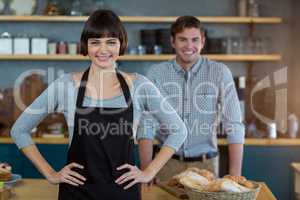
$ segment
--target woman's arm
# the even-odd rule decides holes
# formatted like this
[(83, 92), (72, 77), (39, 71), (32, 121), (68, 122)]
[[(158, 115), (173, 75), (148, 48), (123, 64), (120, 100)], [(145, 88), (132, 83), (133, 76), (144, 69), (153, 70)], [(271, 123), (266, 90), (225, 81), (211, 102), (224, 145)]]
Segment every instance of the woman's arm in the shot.
[(161, 149), (156, 156), (152, 162), (141, 172), (137, 167), (126, 164), (117, 169), (120, 170), (126, 168), (130, 170), (130, 171), (124, 174), (115, 181), (119, 184), (122, 184), (128, 181), (134, 180), (126, 186), (126, 189), (137, 183), (146, 183), (152, 180), (157, 173), (180, 147), (186, 139), (187, 135), (187, 130), (184, 123), (164, 97), (160, 94), (159, 90), (147, 79), (145, 77), (143, 83), (139, 84), (142, 86), (136, 88), (138, 96), (138, 101), (144, 102), (145, 111), (149, 111), (158, 121), (161, 126), (164, 130), (167, 138)]
[(54, 184), (58, 184), (63, 182), (66, 183), (76, 186), (84, 184), (85, 178), (76, 172), (72, 171), (73, 168), (82, 168), (84, 167), (76, 163), (72, 163), (66, 166), (61, 170), (57, 173), (49, 164), (41, 154), (36, 146), (37, 145), (30, 145), (28, 146), (21, 149), (21, 150), (24, 154), (34, 165), (47, 179), (50, 183)]
[(56, 172), (43, 157), (36, 146), (33, 142), (30, 133), (32, 129), (38, 125), (41, 120), (45, 118), (48, 114), (56, 111), (59, 103), (58, 99), (59, 93), (64, 91), (59, 88), (61, 85), (63, 90), (67, 85), (63, 85), (60, 83), (64, 83), (64, 76), (55, 81), (38, 97), (34, 101), (31, 105), (27, 107), (17, 120), (13, 126), (11, 132), (11, 136), (14, 141), (24, 154), (34, 165), (48, 180), (51, 183), (56, 184), (61, 182), (65, 182), (73, 185), (77, 185), (83, 183), (77, 179), (85, 179), (76, 173), (71, 170), (74, 167), (82, 167), (74, 163), (63, 168), (60, 172)]

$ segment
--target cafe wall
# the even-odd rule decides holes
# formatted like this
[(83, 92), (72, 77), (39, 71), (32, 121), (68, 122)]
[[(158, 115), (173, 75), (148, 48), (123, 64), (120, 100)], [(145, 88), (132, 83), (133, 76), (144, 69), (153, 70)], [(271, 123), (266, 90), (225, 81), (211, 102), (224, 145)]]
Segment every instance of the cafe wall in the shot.
[(292, 14), (293, 16), (291, 24), (291, 28), (292, 30), (291, 35), (292, 43), (290, 43), (291, 49), (292, 47), (291, 54), (291, 66), (289, 69), (289, 95), (290, 99), (289, 104), (289, 110), (296, 113), (299, 118), (300, 115), (300, 103), (299, 86), (300, 82), (299, 78), (300, 68), (300, 56), (299, 58), (300, 52), (300, 39), (299, 34), (300, 30), (300, 26), (299, 22), (300, 16), (299, 10), (300, 6), (300, 2), (297, 0), (293, 0), (293, 5)]

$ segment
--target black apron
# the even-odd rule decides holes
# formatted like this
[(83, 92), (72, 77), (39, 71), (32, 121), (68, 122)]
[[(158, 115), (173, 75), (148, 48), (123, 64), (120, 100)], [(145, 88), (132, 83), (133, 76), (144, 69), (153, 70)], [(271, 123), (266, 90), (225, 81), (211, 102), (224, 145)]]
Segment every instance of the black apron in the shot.
[(132, 128), (133, 120), (133, 106), (129, 88), (122, 75), (118, 72), (116, 72), (127, 104), (127, 108), (113, 108), (91, 107), (83, 107), (83, 101), (85, 94), (85, 86), (87, 82), (90, 68), (88, 68), (84, 73), (81, 80), (76, 103), (76, 109), (74, 121), (74, 129), (72, 141), (68, 151), (68, 155), (67, 164), (75, 162), (84, 166), (84, 169), (73, 168), (73, 170), (81, 174), (87, 179), (84, 184), (79, 186), (73, 186), (62, 182), (59, 186), (59, 200), (140, 200), (140, 183), (126, 190), (122, 188), (130, 182), (120, 185), (115, 183), (116, 179), (128, 170), (117, 171), (116, 168), (126, 163), (134, 165), (134, 144)]

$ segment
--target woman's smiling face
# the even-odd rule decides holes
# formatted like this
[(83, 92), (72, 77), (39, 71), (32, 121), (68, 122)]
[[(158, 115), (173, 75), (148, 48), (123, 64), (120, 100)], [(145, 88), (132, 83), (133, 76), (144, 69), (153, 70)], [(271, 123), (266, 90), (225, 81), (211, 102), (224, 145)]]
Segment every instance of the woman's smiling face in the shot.
[(90, 58), (92, 62), (92, 64), (98, 67), (104, 68), (108, 69), (114, 66), (114, 62), (118, 59), (120, 50), (120, 41), (118, 38), (112, 37), (106, 37), (102, 38), (89, 38), (87, 43), (88, 47), (88, 55)]

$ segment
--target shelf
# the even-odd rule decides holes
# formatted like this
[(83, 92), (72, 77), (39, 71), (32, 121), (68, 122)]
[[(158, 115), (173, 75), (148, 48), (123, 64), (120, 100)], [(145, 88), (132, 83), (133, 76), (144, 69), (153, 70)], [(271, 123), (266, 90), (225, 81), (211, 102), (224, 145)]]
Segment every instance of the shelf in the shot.
[[(245, 145), (248, 146), (300, 146), (300, 139), (296, 139), (282, 138), (277, 139), (259, 138), (246, 138), (245, 141)], [(227, 145), (227, 140), (225, 139), (219, 139), (218, 142), (219, 145)]]
[[(284, 138), (276, 139), (256, 138), (249, 138), (245, 139), (245, 145), (248, 146), (300, 146), (300, 139), (288, 139)], [(68, 138), (33, 138), (33, 141), (37, 144), (68, 144)], [(0, 137), (0, 144), (13, 144), (13, 142), (11, 138), (5, 137)], [(227, 145), (227, 140), (225, 139), (218, 139), (218, 144), (222, 146)], [(157, 142), (154, 143), (157, 144)]]
[[(84, 56), (78, 55), (0, 55), (0, 62), (1, 60), (24, 61), (80, 61), (80, 60), (84, 61), (89, 59), (90, 58)], [(213, 60), (224, 61), (279, 61), (281, 60), (281, 56), (277, 54), (257, 55), (240, 55), (214, 54), (211, 54), (207, 55), (202, 55), (208, 58)], [(124, 61), (164, 61), (169, 60), (175, 57), (175, 55), (167, 54), (163, 55), (127, 55), (121, 56), (119, 60)]]
[[(282, 23), (282, 18), (278, 17), (248, 17), (226, 16), (200, 16), (196, 18), (198, 18), (201, 22), (206, 23), (220, 23), (243, 24), (248, 24), (252, 23), (257, 24), (277, 24)], [(0, 15), (0, 21), (29, 22), (83, 22), (87, 20), (87, 16), (16, 16)], [(122, 21), (128, 23), (170, 23), (176, 20), (177, 16), (120, 16)]]
[[(68, 138), (33, 138), (33, 141), (37, 144), (68, 144)], [(14, 143), (12, 139), (8, 137), (0, 137), (0, 144), (12, 144)]]

